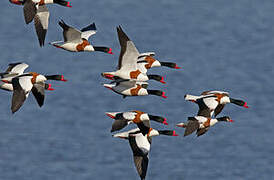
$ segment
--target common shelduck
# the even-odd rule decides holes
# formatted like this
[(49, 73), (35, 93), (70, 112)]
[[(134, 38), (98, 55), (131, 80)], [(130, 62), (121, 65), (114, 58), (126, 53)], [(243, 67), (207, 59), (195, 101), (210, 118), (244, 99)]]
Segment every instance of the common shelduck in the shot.
[(186, 129), (185, 130), (184, 136), (187, 136), (191, 134), (195, 131), (197, 130), (196, 134), (199, 136), (204, 134), (208, 131), (210, 127), (215, 125), (216, 123), (221, 121), (226, 122), (232, 122), (234, 121), (229, 118), (231, 117), (226, 116), (218, 118), (211, 118), (200, 116), (196, 116), (194, 117), (188, 117), (188, 121), (185, 125), (185, 123), (181, 123), (177, 124), (178, 127), (182, 127)]
[(149, 156), (150, 148), (152, 141), (151, 137), (160, 135), (177, 136), (178, 136), (175, 131), (171, 130), (165, 130), (163, 131), (157, 130), (150, 128), (149, 132), (147, 134), (143, 135), (139, 128), (137, 128), (129, 131), (116, 134), (113, 135), (113, 137), (117, 137), (128, 140), (133, 154), (134, 163), (137, 171), (141, 179), (141, 180), (145, 180), (146, 175), (148, 167), (149, 159), (148, 154)]
[(117, 93), (123, 95), (124, 98), (128, 96), (140, 96), (153, 95), (160, 96), (164, 98), (167, 98), (165, 94), (165, 92), (158, 90), (149, 90), (147, 89), (148, 85), (149, 84), (145, 82), (127, 81), (122, 81), (124, 82), (115, 83), (115, 85), (113, 84), (104, 84), (104, 88), (105, 87), (111, 90), (112, 90)]
[[(23, 104), (26, 99), (29, 95), (30, 91), (34, 88), (36, 88), (35, 92), (40, 92), (44, 90), (44, 84), (46, 80), (45, 76), (35, 73), (30, 73), (26, 74), (20, 75), (12, 79), (13, 92), (11, 109), (14, 114)], [(44, 96), (41, 92), (39, 95), (35, 96), (35, 98), (40, 98)], [(38, 104), (40, 105), (42, 100), (43, 99), (37, 99)], [(43, 84), (40, 86), (34, 86), (34, 84)]]
[(61, 48), (68, 51), (75, 52), (91, 51), (91, 52), (95, 51), (99, 51), (110, 54), (113, 54), (111, 48), (106, 47), (92, 46), (89, 42), (88, 40), (90, 36), (94, 35), (96, 32), (96, 28), (95, 23), (93, 23), (79, 31), (78, 29), (68, 26), (63, 20), (59, 21), (59, 25), (63, 28), (63, 32), (64, 42), (61, 41), (49, 43), (57, 48)]
[[(9, 91), (13, 91), (13, 87), (11, 82), (14, 77), (21, 75), (24, 73), (25, 69), (29, 67), (29, 65), (25, 63), (21, 62), (16, 62), (18, 63), (10, 63), (6, 71), (2, 73), (0, 73), (1, 78), (0, 83), (0, 89), (6, 90)], [(67, 81), (64, 77), (63, 75), (45, 75), (46, 79), (49, 80), (63, 81)], [(46, 88), (45, 88), (46, 90), (48, 89)]]
[(159, 116), (152, 115), (141, 111), (135, 110), (136, 111), (122, 112), (106, 112), (106, 115), (115, 120), (112, 126), (111, 132), (117, 131), (122, 129), (126, 126), (131, 123), (135, 123), (141, 130), (143, 126), (147, 126), (145, 127), (150, 128), (150, 120), (151, 120), (168, 125), (166, 118)]
[(211, 117), (212, 117), (213, 114), (213, 112), (215, 117), (219, 114), (227, 103), (231, 103), (235, 104), (239, 106), (244, 106), (242, 107), (248, 108), (247, 103), (242, 100), (234, 99), (229, 97), (229, 93), (222, 91), (205, 91), (199, 96), (195, 96), (187, 94), (184, 96), (186, 100), (197, 103), (199, 107), (199, 109), (198, 116)]
[(46, 84), (45, 81), (49, 79), (46, 78), (48, 78), (52, 80), (57, 80), (66, 81), (63, 77), (62, 75), (55, 75), (46, 77), (46, 76), (39, 74), (35, 72), (28, 72), (30, 73), (25, 73), (12, 78), (10, 82), (5, 80), (1, 80), (7, 84), (11, 84), (13, 93), (11, 107), (12, 113), (14, 113), (19, 110), (28, 96), (31, 90), (37, 102), (40, 107), (44, 104), (44, 100), (45, 96), (44, 90), (54, 90), (51, 88), (51, 84)]
[(9, 0), (11, 3), (24, 6), (23, 11), (24, 9), (24, 15), (26, 24), (28, 24), (34, 20), (34, 23), (36, 31), (40, 46), (44, 46), (45, 39), (48, 28), (49, 16), (49, 12), (46, 6), (46, 4), (57, 4), (68, 7), (72, 7), (68, 1), (62, 0)]
[(142, 72), (145, 73), (147, 72), (147, 70), (153, 67), (157, 67), (164, 66), (171, 68), (177, 69), (181, 69), (176, 63), (170, 62), (163, 62), (158, 60), (154, 58), (155, 54), (154, 52), (146, 52), (148, 53), (144, 53), (140, 54), (137, 61), (138, 69), (142, 69)]
[(134, 44), (125, 33), (120, 26), (118, 27), (117, 28), (117, 32), (119, 41), (121, 48), (118, 65), (117, 71), (113, 72), (106, 72), (102, 73), (102, 76), (108, 79), (114, 80), (121, 79), (131, 81), (129, 80), (142, 81), (148, 81), (149, 79), (153, 79), (160, 82), (165, 83), (163, 77), (158, 75), (146, 75), (148, 74), (142, 72), (141, 69), (138, 69), (137, 63), (139, 55), (140, 55)]

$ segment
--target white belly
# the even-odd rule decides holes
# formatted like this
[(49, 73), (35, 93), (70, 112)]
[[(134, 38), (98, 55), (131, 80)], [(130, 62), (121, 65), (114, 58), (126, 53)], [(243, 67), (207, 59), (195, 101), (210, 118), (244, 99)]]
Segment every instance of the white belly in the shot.
[(61, 45), (62, 48), (69, 51), (73, 52), (77, 52), (77, 48), (76, 50), (77, 44), (75, 43), (63, 43), (65, 44)]

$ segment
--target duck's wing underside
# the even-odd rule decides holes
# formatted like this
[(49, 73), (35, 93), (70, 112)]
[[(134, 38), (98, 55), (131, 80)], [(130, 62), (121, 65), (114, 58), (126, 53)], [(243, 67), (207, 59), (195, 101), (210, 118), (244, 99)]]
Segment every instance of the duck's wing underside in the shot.
[(93, 23), (88, 26), (82, 29), (81, 32), (82, 32), (81, 37), (87, 40), (89, 39), (89, 37), (95, 34), (96, 34), (96, 28), (95, 23)]
[(58, 22), (60, 23), (59, 24), (63, 29), (63, 33), (64, 41), (66, 42), (70, 42), (81, 43), (82, 41), (81, 36), (81, 32), (78, 30), (74, 28), (69, 26), (62, 20)]
[(47, 5), (39, 5), (37, 11), (37, 12), (34, 18), (34, 23), (36, 31), (37, 36), (39, 41), (40, 46), (44, 46), (45, 39), (48, 27), (49, 16), (49, 12), (46, 6)]
[(25, 63), (19, 62), (17, 63), (10, 63), (8, 66), (8, 67), (5, 72), (8, 73), (15, 73), (19, 75), (23, 74), (25, 69), (29, 67), (29, 65)]
[(118, 36), (121, 48), (119, 59), (119, 61), (117, 69), (134, 70), (138, 69), (137, 68), (137, 62), (139, 54), (139, 53), (134, 44), (128, 37), (124, 32), (121, 27), (120, 25), (117, 29)]
[(145, 179), (148, 166), (149, 161), (148, 156), (148, 152), (144, 152), (138, 147), (134, 136), (129, 135), (129, 141), (131, 149), (132, 149), (134, 162), (136, 169), (141, 179), (143, 180)]
[(31, 80), (32, 76), (25, 76), (21, 77), (17, 77), (12, 79), (13, 90), (12, 103), (11, 107), (12, 113), (13, 113), (20, 109), (20, 107), (21, 107), (28, 96), (33, 86), (31, 82)]
[(42, 107), (44, 103), (45, 95), (45, 84), (43, 83), (36, 83), (35, 85), (34, 83), (32, 90), (31, 90), (39, 106)]
[(185, 129), (184, 136), (187, 136), (191, 134), (199, 128), (199, 122), (198, 121), (193, 119), (189, 119)]

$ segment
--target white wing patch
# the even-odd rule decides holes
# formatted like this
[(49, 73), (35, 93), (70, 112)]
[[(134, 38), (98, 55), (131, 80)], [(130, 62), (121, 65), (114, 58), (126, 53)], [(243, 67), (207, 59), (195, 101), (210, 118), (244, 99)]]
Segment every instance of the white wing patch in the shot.
[(124, 118), (128, 120), (132, 120), (136, 117), (134, 116), (138, 113), (132, 112), (124, 112), (123, 115)]
[(28, 94), (31, 90), (33, 86), (32, 81), (31, 83), (32, 76), (24, 76), (19, 78), (19, 83), (22, 88), (26, 94), (26, 98), (28, 95)]
[(215, 110), (218, 105), (218, 102), (217, 102), (215, 97), (211, 97), (207, 98), (204, 98), (203, 100), (207, 107), (211, 110)]
[(127, 41), (127, 44), (125, 53), (123, 55), (121, 65), (121, 69), (125, 71), (129, 71), (136, 70), (137, 68), (137, 62), (139, 55), (139, 53), (134, 44), (132, 41)]
[(142, 149), (145, 149), (148, 153), (150, 149), (150, 144), (146, 136), (142, 136), (144, 135), (141, 133), (137, 134), (136, 134), (135, 138), (137, 146)]
[(20, 63), (22, 64), (19, 64), (12, 68), (10, 73), (18, 73), (18, 75), (19, 75), (23, 74), (25, 69), (29, 67), (29, 65), (24, 63)]
[(96, 32), (95, 30), (90, 30), (92, 31), (85, 31), (81, 33), (81, 38), (88, 40), (90, 37), (91, 36), (97, 33)]

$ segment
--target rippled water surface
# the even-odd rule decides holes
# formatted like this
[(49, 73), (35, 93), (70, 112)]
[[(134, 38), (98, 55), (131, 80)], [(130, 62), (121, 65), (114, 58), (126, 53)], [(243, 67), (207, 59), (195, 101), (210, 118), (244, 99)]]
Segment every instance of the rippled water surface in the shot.
[[(219, 123), (203, 136), (197, 139), (194, 135), (186, 137), (154, 137), (152, 145), (147, 179), (152, 180), (214, 180), (241, 180), (274, 179), (273, 109), (274, 45), (274, 1), (232, 0), (212, 0), (208, 1), (166, 0), (135, 1), (129, 0), (109, 1), (71, 0), (73, 8), (66, 8), (55, 5), (50, 6), (51, 16), (46, 42), (62, 40), (62, 31), (58, 24), (58, 20), (62, 19), (69, 24), (81, 28), (93, 22), (97, 25), (98, 33), (89, 40), (95, 45), (105, 45), (113, 48), (115, 55), (100, 53), (70, 53), (47, 45), (43, 48), (39, 48), (33, 25), (24, 25), (22, 7), (11, 4), (6, 0), (0, 5), (0, 37), (1, 57), (0, 67), (3, 71), (10, 62), (24, 61), (30, 65), (28, 70), (48, 74), (63, 73), (69, 82), (52, 82), (55, 91), (47, 93), (45, 105), (40, 109), (31, 95), (20, 110), (12, 116), (10, 111), (11, 93), (3, 91), (0, 94), (0, 180), (7, 180), (104, 180), (115, 179), (120, 180), (139, 179), (132, 161), (132, 154), (127, 141), (112, 138), (110, 131), (112, 121), (103, 113), (107, 111), (117, 111), (140, 110), (167, 117), (169, 123), (168, 127), (153, 123), (153, 128), (174, 128), (176, 124), (196, 114), (198, 108), (195, 104), (184, 101), (183, 97), (185, 93), (198, 94), (205, 90), (215, 89), (229, 91), (232, 97), (246, 100), (251, 108), (246, 109), (233, 105), (227, 105), (221, 115), (230, 115), (235, 123)], [(120, 24), (141, 52), (155, 51), (158, 59), (166, 61), (175, 61), (182, 67), (181, 71), (165, 68), (155, 68), (149, 72), (161, 74), (166, 78), (167, 85), (151, 82), (149, 87), (166, 91), (168, 99), (162, 99), (156, 96), (124, 98), (104, 88), (101, 84), (108, 82), (100, 76), (101, 72), (115, 70), (120, 50), (115, 27)], [(184, 130), (175, 128), (181, 136)]]

